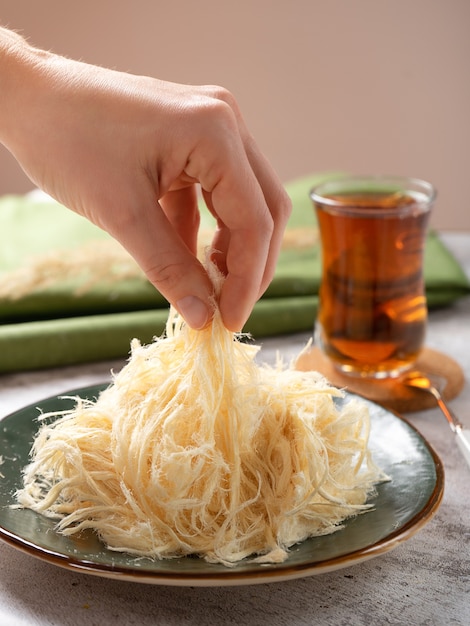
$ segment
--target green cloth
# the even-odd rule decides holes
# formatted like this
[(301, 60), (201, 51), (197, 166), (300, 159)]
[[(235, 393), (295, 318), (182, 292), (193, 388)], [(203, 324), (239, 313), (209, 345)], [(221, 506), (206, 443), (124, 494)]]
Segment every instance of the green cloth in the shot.
[[(87, 289), (77, 290), (84, 278), (70, 279), (33, 292), (16, 300), (0, 298), (0, 373), (59, 366), (128, 356), (130, 342), (135, 336), (145, 344), (163, 332), (168, 313), (167, 301), (148, 283), (143, 274), (113, 282), (102, 280)], [(275, 277), (264, 296), (256, 305), (244, 331), (256, 338), (294, 332), (313, 330), (318, 301), (321, 265), (315, 218), (309, 195), (312, 186), (329, 175), (304, 177), (287, 184), (286, 188), (293, 201), (293, 211), (288, 228), (299, 245), (288, 244), (281, 252)], [(0, 287), (2, 278), (33, 260), (53, 251), (63, 252), (65, 259), (71, 250), (110, 239), (108, 235), (81, 217), (53, 202), (27, 195), (0, 197)], [(429, 308), (445, 306), (470, 292), (469, 282), (461, 268), (434, 231), (427, 236), (424, 271)], [(203, 210), (202, 226), (212, 226), (208, 213)], [(300, 233), (315, 242), (306, 245), (296, 238)], [(93, 273), (94, 260), (91, 253), (89, 263)]]

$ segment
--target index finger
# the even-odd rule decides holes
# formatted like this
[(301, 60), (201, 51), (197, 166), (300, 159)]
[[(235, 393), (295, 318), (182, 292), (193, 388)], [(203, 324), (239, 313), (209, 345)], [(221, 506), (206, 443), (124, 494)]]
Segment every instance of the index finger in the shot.
[(217, 264), (225, 269), (226, 277), (219, 297), (219, 307), (225, 326), (231, 330), (238, 331), (242, 329), (256, 302), (262, 294), (273, 276), (286, 219), (286, 211), (276, 205), (272, 210), (268, 205), (260, 185), (248, 163), (243, 174), (234, 175), (231, 169), (210, 193), (205, 195), (211, 210), (217, 216), (219, 228), (214, 238), (213, 247), (222, 257)]
[(242, 329), (256, 302), (272, 279), (282, 240), (282, 236), (290, 211), (290, 201), (270, 166), (246, 131), (240, 114), (228, 104), (219, 101), (217, 109), (219, 113), (218, 124), (214, 123), (214, 117), (203, 138), (199, 141), (187, 162), (185, 174), (200, 182), (208, 207), (218, 220), (218, 229), (213, 241), (213, 246), (220, 254), (218, 265), (223, 267), (226, 278), (219, 297), (219, 307), (224, 323), (229, 330), (238, 331)]

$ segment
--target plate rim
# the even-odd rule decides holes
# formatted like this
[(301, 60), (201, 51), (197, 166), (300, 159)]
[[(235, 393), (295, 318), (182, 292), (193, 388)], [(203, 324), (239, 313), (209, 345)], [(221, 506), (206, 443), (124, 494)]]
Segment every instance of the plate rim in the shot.
[[(412, 537), (433, 518), (442, 501), (444, 492), (445, 474), (443, 463), (433, 447), (412, 423), (398, 413), (354, 392), (346, 392), (348, 396), (356, 396), (385, 411), (406, 424), (424, 444), (432, 460), (436, 475), (434, 486), (425, 504), (401, 527), (371, 544), (341, 555), (319, 561), (299, 563), (289, 565), (288, 560), (274, 568), (268, 564), (255, 570), (239, 572), (236, 566), (212, 572), (159, 571), (141, 570), (119, 565), (91, 561), (42, 547), (27, 539), (5, 528), (0, 519), (0, 539), (15, 549), (49, 564), (68, 570), (110, 579), (168, 586), (217, 587), (261, 584), (289, 580), (331, 572), (358, 564), (386, 553)], [(27, 405), (0, 418), (0, 425), (6, 420), (14, 418), (17, 413), (35, 410), (46, 402), (79, 396), (81, 394), (98, 394), (109, 386), (110, 382), (93, 384), (72, 389), (59, 394), (54, 394)]]

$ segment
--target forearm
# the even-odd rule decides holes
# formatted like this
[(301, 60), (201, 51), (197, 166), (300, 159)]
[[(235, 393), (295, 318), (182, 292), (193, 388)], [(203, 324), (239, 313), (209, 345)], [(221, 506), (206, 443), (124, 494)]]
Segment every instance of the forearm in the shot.
[(15, 99), (15, 85), (18, 81), (17, 67), (22, 54), (22, 50), (26, 43), (18, 34), (0, 27), (0, 90), (1, 94), (0, 103), (0, 142), (7, 144), (7, 131), (12, 122), (10, 112), (12, 109), (13, 104), (10, 100)]
[(11, 54), (20, 52), (29, 46), (25, 39), (17, 33), (6, 28), (0, 26), (0, 62), (3, 62), (4, 58)]
[(41, 67), (44, 61), (52, 55), (32, 47), (21, 35), (0, 26), (0, 141), (15, 154), (18, 145), (24, 141), (28, 131), (27, 127), (31, 118), (31, 108), (34, 104), (38, 85), (41, 80)]
[[(35, 185), (44, 188), (45, 174), (48, 164), (51, 142), (53, 138), (60, 134), (62, 125), (59, 120), (62, 104), (56, 93), (62, 79), (58, 78), (58, 69), (67, 64), (68, 60), (57, 55), (34, 47), (18, 34), (5, 28), (0, 28), (0, 141), (12, 154)], [(63, 75), (67, 76), (66, 70)]]

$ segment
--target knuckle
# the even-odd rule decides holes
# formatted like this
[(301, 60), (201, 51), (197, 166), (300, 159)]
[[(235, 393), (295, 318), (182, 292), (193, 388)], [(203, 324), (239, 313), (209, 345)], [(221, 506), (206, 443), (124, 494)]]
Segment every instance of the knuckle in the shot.
[(266, 206), (266, 210), (261, 214), (262, 221), (260, 225), (260, 229), (263, 233), (265, 238), (270, 239), (274, 231), (275, 225), (275, 218)]
[(204, 87), (204, 91), (208, 97), (215, 101), (218, 101), (227, 104), (232, 108), (238, 106), (235, 98), (231, 92), (227, 88), (217, 85), (207, 85)]
[(281, 218), (284, 222), (287, 222), (292, 212), (292, 201), (285, 189), (281, 187), (279, 201), (278, 200), (279, 211)]
[(175, 262), (166, 262), (162, 263), (157, 263), (144, 270), (147, 277), (154, 286), (165, 295), (174, 289), (176, 285), (180, 284), (188, 274), (188, 268), (186, 264)]
[(238, 105), (233, 95), (226, 89), (222, 87), (210, 85), (203, 88), (202, 93), (203, 98), (199, 97), (194, 101), (193, 113), (197, 116), (201, 116), (207, 120), (210, 127), (214, 128), (218, 126), (227, 127), (232, 130), (238, 128), (238, 121), (240, 117), (240, 113)]

